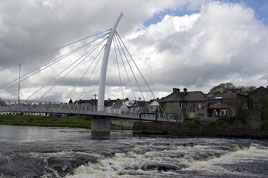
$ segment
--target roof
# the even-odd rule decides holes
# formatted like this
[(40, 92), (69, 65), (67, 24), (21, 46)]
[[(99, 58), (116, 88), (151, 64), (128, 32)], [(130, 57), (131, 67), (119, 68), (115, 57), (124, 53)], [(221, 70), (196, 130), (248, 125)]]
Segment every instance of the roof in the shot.
[(268, 88), (266, 88), (262, 86), (249, 93), (249, 95), (255, 93), (261, 92), (265, 93), (265, 91), (267, 95), (268, 93)]
[(160, 101), (161, 102), (176, 102), (180, 101), (189, 102), (196, 102), (200, 101), (199, 102), (205, 101), (208, 99), (206, 98), (204, 93), (200, 91), (187, 92), (185, 93), (183, 92), (173, 91), (173, 93), (171, 93), (171, 94), (167, 96), (162, 98)]
[(117, 100), (113, 105), (111, 108), (114, 109), (120, 109), (123, 104), (123, 100)]
[(194, 91), (196, 92), (188, 92), (184, 97), (186, 101), (191, 101), (189, 102), (194, 101), (206, 101), (206, 98), (203, 92), (199, 91)]
[(149, 103), (149, 106), (159, 106), (159, 102), (155, 100), (151, 100)]
[(135, 103), (133, 103), (130, 107), (130, 108), (137, 107), (147, 107), (148, 103), (144, 101), (135, 101)]

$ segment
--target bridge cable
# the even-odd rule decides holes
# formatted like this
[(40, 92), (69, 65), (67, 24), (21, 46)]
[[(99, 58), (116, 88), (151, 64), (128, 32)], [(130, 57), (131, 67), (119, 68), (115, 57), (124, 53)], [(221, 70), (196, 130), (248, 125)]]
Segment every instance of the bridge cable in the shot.
[(145, 83), (152, 94), (154, 98), (156, 98), (147, 81), (140, 70), (133, 58), (129, 51), (126, 47), (120, 36), (118, 32), (116, 32), (116, 34), (120, 40), (120, 41), (123, 45), (127, 52), (133, 62), (135, 66), (139, 72)]
[[(65, 44), (50, 50), (45, 52), (39, 56), (37, 57), (33, 57), (25, 60), (28, 61), (36, 59), (41, 58), (50, 54), (63, 48), (74, 44), (85, 40), (91, 38), (95, 36), (101, 35), (110, 31), (112, 29), (107, 29), (107, 30), (100, 32), (97, 33), (92, 35), (87, 36), (71, 42)], [(11, 65), (5, 66), (5, 68), (0, 69), (0, 72), (8, 69), (19, 65), (19, 64), (13, 64), (15, 65)], [(20, 65), (21, 64), (25, 64), (26, 62), (21, 63), (20, 61)]]
[(121, 76), (119, 67), (119, 63), (117, 53), (115, 44), (113, 42), (113, 46), (116, 60), (118, 73), (121, 87), (122, 97), (124, 100), (125, 96), (124, 98), (124, 93), (123, 89)]
[(129, 82), (132, 93), (133, 93), (134, 99), (136, 102), (136, 97), (135, 93), (133, 89), (132, 83), (130, 79), (129, 75), (127, 71), (125, 63), (122, 56), (121, 52), (119, 48), (119, 46), (117, 42), (116, 38), (113, 39), (118, 49), (118, 52), (122, 63), (127, 77)]
[[(55, 64), (56, 63), (60, 62), (62, 60), (78, 51), (83, 48), (98, 40), (99, 39), (96, 39), (83, 45), (71, 51), (60, 56), (56, 58), (51, 62), (51, 61), (48, 63), (36, 69), (21, 76), (21, 78), (25, 77), (26, 78), (21, 80), (23, 81), (29, 78), (37, 73), (38, 73), (47, 68)], [(6, 84), (6, 86), (14, 82), (17, 82), (18, 80), (18, 78)], [(16, 85), (17, 85), (17, 83), (13, 85), (12, 86), (7, 88), (8, 89)], [(1, 90), (0, 94), (2, 92)], [(33, 73), (35, 74), (30, 74)], [(29, 75), (31, 76), (26, 76)], [(2, 88), (1, 86), (0, 88)]]
[[(71, 56), (71, 55), (87, 46), (94, 42), (98, 40), (98, 38), (93, 40), (92, 41), (85, 44), (67, 53), (56, 58), (55, 59), (54, 61), (50, 62), (49, 63), (44, 65), (39, 68), (22, 75), (21, 78), (21, 82), (22, 82), (33, 76), (38, 73), (59, 62), (66, 58), (67, 57)], [(0, 91), (0, 93), (1, 93), (18, 84), (16, 83), (10, 86), (7, 86), (13, 83), (18, 81), (18, 78), (14, 80), (9, 82), (10, 83), (5, 84), (5, 88)], [(1, 89), (3, 86), (0, 87)], [(106, 33), (105, 36), (107, 35)], [(104, 37), (103, 35), (102, 37)]]
[[(97, 55), (90, 64), (85, 71), (82, 76), (79, 80), (79, 81), (83, 80), (86, 74), (89, 70), (95, 61), (95, 60), (104, 48), (104, 45), (103, 47), (99, 52)], [(77, 87), (78, 86), (74, 86), (70, 93), (68, 94), (65, 100), (66, 103), (68, 99), (69, 99), (73, 92)]]
[[(116, 33), (115, 33), (119, 38), (121, 42), (126, 50), (132, 61), (142, 77), (145, 83), (150, 91), (154, 98), (155, 101), (156, 99), (156, 98), (152, 90), (144, 76), (137, 65), (129, 51), (121, 38), (118, 32), (116, 30)], [(165, 118), (167, 118), (167, 117), (163, 109), (159, 103), (159, 106), (164, 115)]]
[[(92, 49), (88, 51), (73, 62), (62, 71), (55, 76), (57, 77), (55, 77), (51, 80), (41, 87), (26, 99), (27, 100), (29, 99), (37, 93), (46, 86), (50, 83), (56, 80), (60, 75), (66, 71), (75, 64), (75, 65), (72, 69), (65, 74), (61, 79), (65, 78), (70, 72), (71, 72), (79, 65), (93, 52), (105, 41), (105, 39), (103, 40), (99, 43)], [(46, 92), (40, 97), (40, 99), (44, 97), (52, 88), (54, 88), (55, 85), (53, 86)], [(76, 64), (74, 63), (78, 63)]]
[(116, 34), (116, 39), (117, 39), (122, 51), (123, 51), (123, 53), (126, 59), (128, 65), (131, 70), (133, 76), (139, 89), (142, 96), (144, 100), (145, 104), (147, 107), (148, 109), (148, 104), (147, 103), (144, 95), (142, 91), (139, 83), (131, 66), (124, 50), (121, 43), (120, 42), (117, 35)]
[[(82, 60), (83, 61), (80, 61), (75, 67), (63, 76), (60, 80), (64, 79), (67, 75), (71, 72), (80, 64), (82, 63), (80, 62), (83, 62), (95, 49), (96, 51), (97, 46), (93, 51), (86, 55)], [(43, 98), (52, 88), (56, 87), (54, 86), (56, 85), (52, 86), (50, 90), (45, 93), (46, 94), (43, 94), (41, 98)], [(106, 40), (107, 39), (103, 39), (103, 40), (101, 44)], [(102, 51), (104, 47), (104, 45), (101, 50), (99, 51)], [(99, 44), (98, 47), (100, 46)]]
[[(100, 55), (100, 57), (99, 55), (101, 52), (102, 51), (103, 51), (105, 46), (104, 45), (100, 52), (99, 54), (98, 54), (94, 60), (99, 56), (97, 61), (89, 77), (87, 81), (87, 85), (91, 79), (92, 76), (96, 68), (99, 63), (101, 58), (103, 55), (104, 54)], [(84, 86), (80, 94), (79, 98), (81, 98), (82, 94), (83, 96), (84, 90), (84, 89), (87, 87)], [(75, 108), (78, 104), (78, 102), (77, 102), (73, 109), (73, 112)]]
[[(53, 86), (44, 94), (40, 97), (40, 99), (44, 97), (46, 93), (47, 94), (52, 88), (56, 85)], [(31, 109), (34, 105), (32, 105), (28, 108), (27, 109), (27, 110)], [(62, 78), (66, 77), (67, 74), (65, 74), (65, 76), (61, 78), (64, 79)], [(104, 42), (104, 41), (103, 40), (103, 42)], [(81, 57), (80, 56), (80, 58), (81, 58)], [(85, 56), (85, 58), (86, 58), (86, 57)], [(70, 71), (69, 72), (70, 74)], [(39, 101), (40, 103), (40, 100)]]
[(120, 50), (118, 43), (119, 42), (115, 39), (117, 38), (114, 38), (114, 41), (118, 49), (118, 52), (121, 59), (121, 61), (125, 70), (126, 75), (130, 84), (130, 86), (132, 93), (134, 97), (134, 100), (136, 104), (140, 111), (142, 110), (140, 106), (140, 104), (137, 100), (137, 98), (133, 88), (132, 83), (128, 74), (126, 66), (121, 53)]

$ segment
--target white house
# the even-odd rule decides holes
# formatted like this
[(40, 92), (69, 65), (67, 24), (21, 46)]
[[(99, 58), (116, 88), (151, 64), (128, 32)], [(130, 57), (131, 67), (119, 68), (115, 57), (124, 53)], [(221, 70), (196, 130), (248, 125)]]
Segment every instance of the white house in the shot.
[(150, 102), (148, 106), (149, 112), (158, 112), (160, 108), (160, 105), (158, 101), (154, 100), (150, 101)]
[(126, 102), (123, 100), (117, 100), (108, 110), (109, 112), (119, 114), (123, 114), (129, 112), (129, 108), (127, 106)]

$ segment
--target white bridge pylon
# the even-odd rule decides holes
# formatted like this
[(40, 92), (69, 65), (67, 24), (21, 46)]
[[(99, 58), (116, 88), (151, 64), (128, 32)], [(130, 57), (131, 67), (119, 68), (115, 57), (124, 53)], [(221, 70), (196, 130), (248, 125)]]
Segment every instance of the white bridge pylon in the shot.
[(111, 31), (105, 47), (105, 49), (102, 62), (100, 76), (99, 81), (98, 98), (98, 105), (97, 110), (100, 111), (104, 111), (104, 108), (105, 92), (106, 78), (107, 68), (109, 56), (111, 46), (113, 37), (114, 37), (114, 34), (119, 23), (119, 22), (123, 16), (123, 15), (121, 12), (117, 19)]

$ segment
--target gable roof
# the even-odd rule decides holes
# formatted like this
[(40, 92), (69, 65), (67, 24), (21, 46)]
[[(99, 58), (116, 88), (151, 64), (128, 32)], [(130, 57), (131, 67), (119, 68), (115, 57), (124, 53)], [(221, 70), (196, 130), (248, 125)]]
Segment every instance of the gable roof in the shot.
[(262, 86), (258, 88), (253, 91), (250, 92), (249, 95), (260, 92), (263, 93), (267, 92), (265, 93), (268, 94), (268, 88), (266, 88)]
[(198, 102), (198, 101), (200, 102), (205, 101), (207, 100), (204, 93), (200, 91), (186, 92), (187, 93), (183, 92), (173, 91), (174, 92), (168, 95), (169, 96), (164, 97), (159, 101), (162, 102)]
[(151, 100), (148, 105), (151, 106), (159, 106), (159, 102), (155, 100)]
[(112, 106), (111, 108), (114, 109), (120, 109), (123, 104), (123, 100), (117, 100)]

